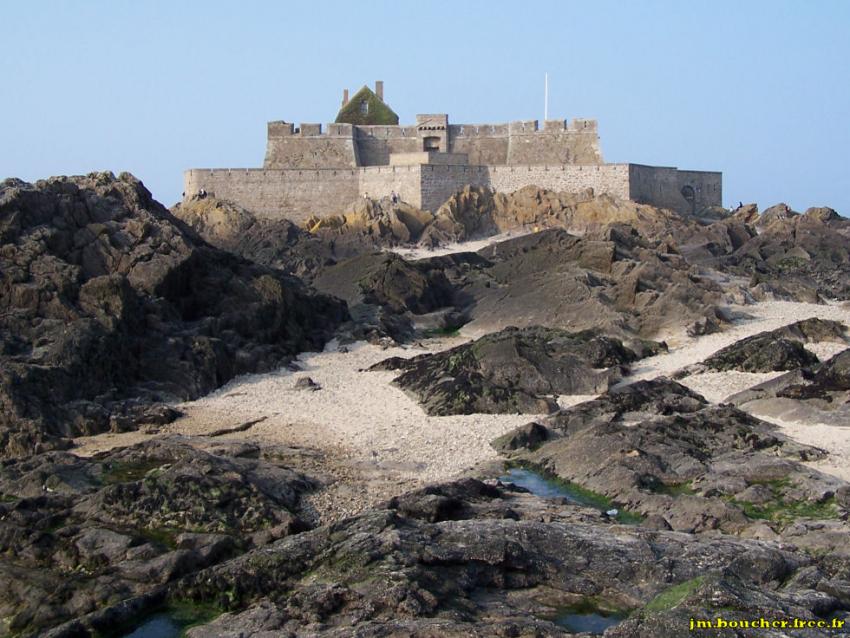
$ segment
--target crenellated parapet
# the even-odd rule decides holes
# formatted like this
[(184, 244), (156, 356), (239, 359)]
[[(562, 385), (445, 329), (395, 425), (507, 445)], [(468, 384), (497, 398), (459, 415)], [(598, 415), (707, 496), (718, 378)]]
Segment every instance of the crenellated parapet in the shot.
[(268, 127), (268, 143), (264, 168), (349, 168), (353, 166), (377, 166), (390, 165), (390, 155), (423, 152), (459, 153), (467, 155), (471, 164), (502, 165), (585, 164), (602, 164), (596, 121), (587, 119), (561, 120), (548, 120), (540, 127), (537, 119), (498, 124), (450, 124), (446, 114), (420, 114), (415, 125), (368, 125), (303, 123), (297, 126), (284, 122), (269, 122)]

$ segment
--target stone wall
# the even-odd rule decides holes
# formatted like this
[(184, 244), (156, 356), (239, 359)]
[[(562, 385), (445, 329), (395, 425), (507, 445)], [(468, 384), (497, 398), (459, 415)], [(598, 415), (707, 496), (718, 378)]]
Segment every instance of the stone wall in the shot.
[(286, 170), (244, 169), (194, 169), (184, 172), (184, 191), (187, 197), (196, 194), (202, 188), (215, 197), (231, 201), (249, 210), (259, 217), (274, 218), (285, 217), (299, 224), (313, 214), (324, 215), (340, 212), (342, 208), (360, 196), (360, 169)]
[[(411, 165), (409, 166), (387, 166), (363, 168), (359, 170), (359, 197), (365, 197), (378, 198), (389, 195), (394, 191), (402, 200), (420, 208), (422, 207), (421, 190), (421, 165)], [(351, 201), (342, 203), (342, 208)]]
[[(696, 171), (685, 171), (670, 167), (658, 167), (629, 164), (629, 189), (628, 198), (638, 202), (671, 209), (683, 214), (688, 214), (712, 206), (722, 206), (722, 174), (718, 172)], [(691, 188), (694, 196), (691, 202), (684, 196), (683, 191), (686, 187)]]
[(606, 164), (597, 166), (494, 166), (488, 167), (488, 176), (489, 186), (499, 192), (510, 193), (530, 184), (553, 191), (578, 192), (592, 187), (596, 194), (606, 193), (623, 198), (629, 198), (629, 164)]
[(422, 165), (421, 170), (421, 201), (420, 208), (434, 212), (451, 196), (468, 185), (489, 187), (488, 166), (448, 165)]
[(510, 128), (508, 155), (506, 163), (510, 165), (536, 165), (603, 164), (603, 158), (600, 149), (596, 122), (592, 120), (576, 120), (570, 127), (562, 120), (546, 121), (542, 131), (536, 130), (537, 122), (512, 124)]
[(470, 164), (477, 165), (493, 165), (506, 164), (508, 159), (509, 135), (509, 128), (507, 124), (493, 125), (486, 124), (482, 125), (449, 125), (449, 132), (450, 145), (452, 152), (468, 154)]
[[(411, 126), (328, 124), (324, 129), (321, 124), (302, 124), (297, 129), (292, 123), (272, 122), (268, 123), (268, 138), (264, 169), (299, 168), (351, 168), (359, 166), (384, 166), (389, 164), (389, 154), (422, 152), (424, 137), (442, 135), (441, 152), (468, 154), (470, 165), (522, 165), (603, 164), (595, 120), (577, 119), (568, 124), (563, 120), (549, 120), (541, 130), (536, 120), (490, 125), (449, 125), (442, 131), (424, 130)], [(417, 116), (421, 118), (447, 118), (443, 116)]]
[[(672, 209), (683, 214), (721, 203), (722, 193), (721, 174), (628, 164), (491, 166), (427, 164), (403, 166), (380, 166), (351, 169), (298, 170), (294, 169), (193, 169), (184, 173), (184, 191), (190, 197), (202, 189), (217, 197), (232, 201), (262, 217), (285, 217), (299, 223), (312, 214), (325, 215), (339, 213), (352, 202), (367, 195), (373, 198), (387, 196), (394, 191), (405, 201), (424, 210), (434, 211), (454, 193), (467, 185), (490, 187), (496, 191), (509, 193), (530, 185), (554, 191), (577, 192), (590, 188), (597, 194), (606, 193), (622, 198)], [(682, 189), (688, 185), (694, 192), (694, 206), (683, 196)]]
[(281, 122), (269, 122), (268, 127), (268, 134), (266, 156), (264, 162), (264, 169), (282, 169), (293, 168), (300, 169), (355, 168), (359, 166), (358, 150), (354, 140), (354, 127), (349, 124), (329, 124), (324, 133), (320, 124), (302, 124), (299, 129), (295, 129), (293, 124)]

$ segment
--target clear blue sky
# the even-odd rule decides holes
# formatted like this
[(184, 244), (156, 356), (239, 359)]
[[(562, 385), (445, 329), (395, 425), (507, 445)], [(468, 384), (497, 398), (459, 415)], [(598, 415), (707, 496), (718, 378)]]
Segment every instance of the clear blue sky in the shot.
[(550, 117), (596, 117), (606, 160), (717, 170), (724, 172), (724, 203), (756, 201), (763, 207), (784, 200), (797, 209), (827, 204), (850, 216), (850, 0), (539, 2), (530, 1), (378, 2), (221, 2), (131, 1), (52, 2), (0, 0), (0, 117), (0, 175), (29, 179), (107, 169), (133, 171), (166, 206), (180, 198), (183, 170), (190, 167), (260, 167), (263, 161), (266, 121), (331, 122), (335, 116), (343, 90), (384, 79), (386, 100), (407, 124), (420, 112), (446, 112), (456, 124), (543, 118), (543, 73), (550, 74)]

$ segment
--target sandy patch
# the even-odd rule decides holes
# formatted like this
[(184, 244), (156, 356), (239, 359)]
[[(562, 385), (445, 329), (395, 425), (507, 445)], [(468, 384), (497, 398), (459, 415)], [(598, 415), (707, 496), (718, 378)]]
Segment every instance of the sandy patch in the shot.
[(756, 385), (782, 375), (785, 371), (764, 373), (751, 373), (735, 371), (727, 371), (723, 372), (710, 372), (691, 375), (679, 380), (683, 385), (700, 394), (713, 403), (720, 403), (733, 394), (743, 391)]
[(766, 416), (760, 416), (763, 420), (773, 423), (779, 427), (783, 434), (799, 442), (824, 449), (830, 454), (822, 460), (805, 462), (804, 465), (838, 477), (846, 481), (850, 481), (850, 465), (847, 461), (850, 457), (850, 427), (843, 427), (818, 423), (806, 423), (792, 422)]
[(818, 342), (820, 343), (806, 344), (805, 348), (817, 356), (821, 362), (826, 361), (834, 356), (850, 347), (850, 344), (845, 343), (827, 342)]
[(397, 253), (405, 258), (414, 260), (440, 256), (463, 252), (475, 252), (493, 244), (510, 239), (514, 239), (523, 236), (532, 232), (532, 230), (518, 229), (477, 240), (451, 243), (434, 249), (415, 247), (416, 248), (401, 247), (389, 248), (388, 251)]
[(594, 399), (599, 395), (562, 395), (557, 398), (557, 404), (562, 409), (568, 408), (590, 400)]
[[(841, 321), (850, 327), (850, 308), (837, 304), (818, 304), (776, 301), (744, 306), (731, 306), (733, 312), (749, 315), (750, 318), (740, 320), (722, 332), (698, 337), (689, 337), (683, 330), (656, 337), (667, 342), (670, 348), (669, 352), (639, 361), (633, 367), (632, 374), (624, 380), (625, 384), (640, 379), (649, 379), (662, 375), (669, 375), (682, 368), (702, 361), (719, 350), (744, 338), (758, 333), (775, 329), (811, 317)], [(826, 342), (806, 346), (822, 348), (825, 352), (836, 346), (844, 350), (848, 345)], [(734, 381), (730, 377), (730, 387), (735, 387), (738, 380)], [(738, 390), (731, 390), (726, 396)]]
[[(284, 368), (268, 374), (246, 376), (236, 379), (202, 399), (177, 405), (186, 416), (161, 429), (162, 434), (202, 435), (263, 418), (248, 430), (224, 436), (265, 443), (289, 445), (293, 442), (320, 447), (334, 446), (349, 451), (349, 460), (374, 470), (390, 473), (398, 479), (431, 482), (454, 477), (498, 456), (489, 444), (491, 440), (534, 419), (535, 415), (499, 415), (483, 414), (436, 417), (427, 416), (415, 400), (390, 383), (397, 372), (365, 371), (371, 365), (391, 356), (410, 357), (430, 351), (424, 348), (402, 347), (386, 349), (360, 342), (344, 353), (332, 348), (322, 353), (307, 353), (298, 358), (299, 372)], [(81, 438), (76, 453), (86, 455), (118, 445), (127, 445), (147, 438), (143, 434), (134, 432)], [(309, 377), (322, 388), (317, 391), (295, 389), (295, 384), (302, 377)], [(434, 342), (438, 349), (455, 345), (463, 340)]]

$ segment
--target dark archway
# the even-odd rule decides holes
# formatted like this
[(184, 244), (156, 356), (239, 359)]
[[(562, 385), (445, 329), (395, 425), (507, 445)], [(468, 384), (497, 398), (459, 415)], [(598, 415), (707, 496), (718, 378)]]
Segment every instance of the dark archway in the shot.
[(694, 188), (690, 185), (686, 185), (682, 187), (680, 192), (684, 199), (690, 204), (691, 214), (695, 214), (696, 200), (696, 193)]
[(430, 152), (440, 152), (440, 137), (434, 136), (429, 136), (424, 138), (423, 143), (423, 150)]

